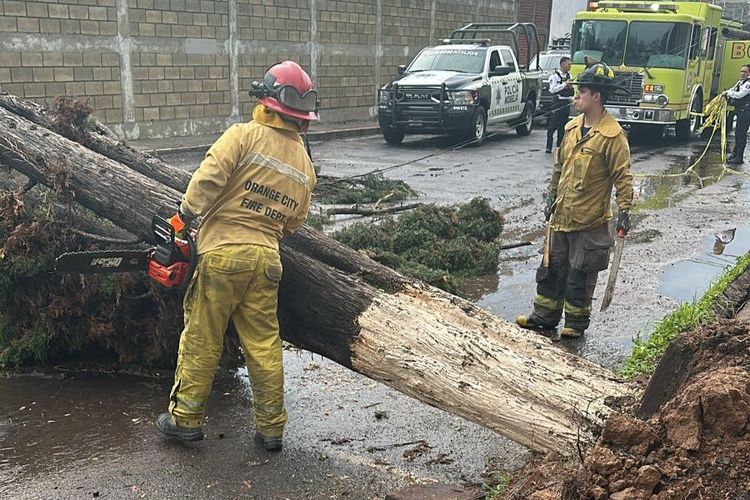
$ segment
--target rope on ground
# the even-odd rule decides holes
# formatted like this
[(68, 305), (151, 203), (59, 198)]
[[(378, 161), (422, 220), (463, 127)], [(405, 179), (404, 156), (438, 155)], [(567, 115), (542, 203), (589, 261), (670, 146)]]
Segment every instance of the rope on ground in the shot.
[(726, 160), (727, 130), (727, 100), (724, 94), (719, 94), (708, 103), (703, 113), (690, 113), (696, 116), (700, 116), (705, 119), (699, 131), (702, 132), (709, 127), (711, 127), (711, 134), (704, 149), (697, 159), (683, 172), (670, 174), (655, 174), (637, 173), (633, 174), (634, 177), (647, 178), (657, 178), (662, 179), (695, 176), (698, 181), (701, 188), (704, 187), (703, 179), (694, 169), (701, 163), (708, 151), (718, 130), (720, 131), (722, 172), (717, 176), (719, 181), (727, 174), (750, 176), (750, 174), (733, 169), (727, 166)]

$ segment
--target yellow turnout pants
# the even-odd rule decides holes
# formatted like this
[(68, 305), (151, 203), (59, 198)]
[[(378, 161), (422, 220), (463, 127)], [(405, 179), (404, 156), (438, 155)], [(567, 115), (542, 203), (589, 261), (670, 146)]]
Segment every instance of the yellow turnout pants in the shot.
[(174, 385), (171, 392), (169, 410), (179, 425), (189, 427), (200, 426), (208, 397), (223, 349), (223, 340), (230, 318), (234, 323), (246, 359), (253, 396), (254, 416), (257, 430), (268, 437), (281, 437), (287, 419), (283, 398), (283, 375), (282, 352), (277, 315), (278, 287), (283, 272), (278, 250), (257, 245), (243, 244), (224, 247), (201, 255), (184, 299), (184, 329), (181, 334)]

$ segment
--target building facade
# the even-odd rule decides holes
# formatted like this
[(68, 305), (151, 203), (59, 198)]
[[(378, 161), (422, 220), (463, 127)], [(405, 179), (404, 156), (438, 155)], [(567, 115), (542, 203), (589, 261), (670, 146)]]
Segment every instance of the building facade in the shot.
[(49, 102), (57, 95), (74, 95), (90, 99), (98, 118), (127, 139), (203, 134), (220, 132), (230, 124), (248, 118), (252, 105), (248, 92), (251, 81), (261, 79), (267, 66), (284, 59), (294, 59), (310, 72), (320, 93), (322, 121), (339, 121), (368, 118), (375, 113), (376, 89), (394, 75), (398, 64), (406, 64), (420, 49), (450, 34), (452, 30), (469, 22), (534, 21), (545, 38), (549, 32), (550, 0), (208, 0), (0, 0), (0, 90), (39, 102)]

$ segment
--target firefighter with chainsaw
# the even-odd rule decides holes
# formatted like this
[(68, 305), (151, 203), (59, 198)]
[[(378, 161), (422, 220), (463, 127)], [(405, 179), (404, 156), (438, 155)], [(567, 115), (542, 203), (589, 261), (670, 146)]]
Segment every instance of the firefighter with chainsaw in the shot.
[(560, 67), (553, 72), (549, 79), (549, 91), (552, 95), (552, 102), (548, 124), (547, 134), (546, 153), (551, 153), (553, 148), (553, 135), (557, 133), (556, 146), (560, 147), (562, 143), (565, 131), (565, 125), (569, 119), (570, 111), (570, 99), (573, 95), (571, 79), (569, 72), (571, 65), (570, 58), (565, 56), (560, 59)]
[(598, 273), (607, 268), (613, 240), (608, 223), (612, 218), (610, 197), (614, 185), (619, 212), (615, 229), (624, 237), (630, 228), (629, 210), (633, 207), (633, 191), (629, 147), (625, 133), (617, 121), (603, 108), (609, 96), (624, 90), (615, 83), (615, 75), (610, 67), (602, 63), (597, 63), (586, 69), (573, 84), (579, 87), (573, 104), (580, 114), (566, 125), (562, 148), (558, 149), (553, 159), (554, 167), (548, 190), (545, 213), (549, 226), (545, 258), (537, 273), (537, 293), (532, 314), (519, 316), (516, 321), (521, 327), (537, 330), (551, 330), (556, 328), (564, 312), (565, 322), (561, 337), (581, 337), (589, 326), (592, 301)]
[(748, 127), (750, 129), (750, 65), (743, 65), (741, 68), (740, 78), (736, 84), (731, 88), (723, 92), (729, 104), (734, 106), (734, 113), (737, 118), (737, 124), (735, 130), (735, 140), (732, 153), (726, 163), (737, 165), (744, 163), (744, 152), (747, 142)]
[(287, 416), (284, 406), (282, 350), (277, 315), (278, 287), (283, 274), (278, 241), (302, 225), (308, 214), (311, 193), (316, 183), (315, 172), (301, 137), (318, 114), (317, 94), (307, 73), (295, 62), (285, 61), (268, 68), (262, 83), (254, 82), (251, 95), (259, 98), (250, 122), (233, 125), (214, 143), (193, 175), (181, 203), (179, 212), (171, 221), (177, 228), (188, 226), (195, 217), (203, 217), (196, 236), (198, 261), (184, 299), (184, 327), (180, 339), (177, 363), (168, 412), (159, 415), (155, 425), (165, 435), (187, 441), (203, 440), (202, 422), (207, 400), (223, 349), (223, 340), (229, 321), (233, 322), (245, 356), (252, 390), (256, 436), (268, 450), (280, 450)]

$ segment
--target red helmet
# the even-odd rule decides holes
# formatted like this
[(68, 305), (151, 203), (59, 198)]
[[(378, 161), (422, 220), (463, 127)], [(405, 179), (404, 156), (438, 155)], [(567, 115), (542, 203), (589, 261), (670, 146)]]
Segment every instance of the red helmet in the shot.
[(271, 66), (265, 73), (263, 84), (265, 88), (264, 95), (258, 100), (269, 108), (288, 116), (303, 120), (317, 120), (318, 105), (317, 94), (310, 77), (297, 63), (287, 60)]

